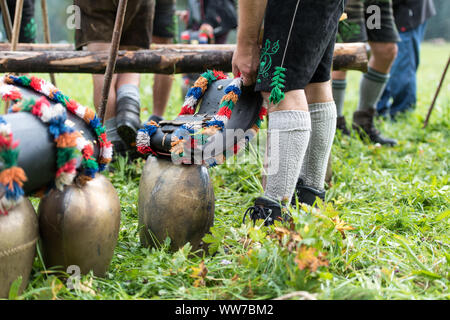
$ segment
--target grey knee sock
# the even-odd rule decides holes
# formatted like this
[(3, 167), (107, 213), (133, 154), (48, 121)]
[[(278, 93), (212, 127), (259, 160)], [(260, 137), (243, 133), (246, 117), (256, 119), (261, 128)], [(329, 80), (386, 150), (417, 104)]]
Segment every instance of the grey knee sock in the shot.
[(106, 135), (107, 133), (108, 140), (113, 141), (121, 141), (121, 139), (119, 135), (118, 134), (116, 124), (116, 117), (115, 117), (105, 120)]
[(300, 177), (306, 186), (312, 187), (318, 190), (323, 190), (328, 161), (332, 146), (336, 128), (336, 107), (334, 102), (328, 102), (324, 103), (318, 103), (309, 105), (311, 120), (311, 126), (312, 130), (309, 144), (301, 170)]
[(268, 145), (268, 158), (269, 162), (268, 166), (265, 196), (276, 201), (290, 202), (294, 192), (300, 170), (309, 140), (311, 128), (311, 122), (309, 113), (305, 111), (280, 111), (270, 113), (269, 120), (268, 136), (269, 140)]
[(380, 99), (387, 83), (389, 79), (389, 74), (385, 74), (378, 72), (373, 69), (369, 67), (368, 72), (364, 74), (361, 80), (360, 85), (360, 98), (358, 106), (358, 110), (376, 109), (376, 105)]
[(136, 86), (131, 84), (125, 84), (120, 87), (117, 91), (117, 98), (116, 100), (119, 105), (120, 101), (124, 98), (127, 98), (132, 100), (138, 105), (136, 106), (140, 106), (140, 94), (139, 87)]
[(347, 85), (347, 81), (345, 79), (343, 80), (333, 80), (332, 82), (332, 86), (333, 96), (336, 106), (337, 112), (337, 116), (341, 117), (342, 115), (343, 117), (343, 110), (345, 99), (345, 93)]

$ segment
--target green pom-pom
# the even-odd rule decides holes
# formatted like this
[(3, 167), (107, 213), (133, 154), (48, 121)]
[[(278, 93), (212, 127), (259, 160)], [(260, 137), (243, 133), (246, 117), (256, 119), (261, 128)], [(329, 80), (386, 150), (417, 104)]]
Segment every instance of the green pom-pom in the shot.
[(78, 150), (75, 148), (62, 148), (57, 150), (57, 167), (59, 168), (61, 167), (68, 162), (76, 157), (77, 153)]
[(202, 77), (206, 78), (208, 80), (208, 84), (210, 84), (217, 79), (214, 74), (213, 71), (209, 70), (207, 71), (206, 72), (202, 74)]
[(221, 103), (220, 108), (225, 107), (229, 108), (232, 112), (235, 106), (234, 102), (231, 100), (226, 100)]
[(91, 159), (84, 159), (82, 162), (82, 166), (86, 168), (94, 169), (98, 169), (98, 164), (95, 160)]
[(104, 126), (100, 126), (96, 128), (95, 127), (95, 131), (97, 135), (98, 136), (99, 136), (104, 133), (106, 132), (106, 130)]
[(31, 83), (31, 79), (29, 77), (25, 76), (20, 76), (19, 78), (23, 85), (28, 87), (28, 85), (29, 87)]
[(12, 149), (8, 149), (1, 152), (0, 153), (0, 157), (3, 161), (5, 169), (6, 168), (10, 168), (16, 165), (19, 153), (20, 152), (16, 149), (10, 150)]
[(32, 111), (32, 107), (36, 104), (36, 101), (33, 99), (28, 99), (22, 102), (22, 111), (25, 112), (30, 112)]
[(285, 97), (283, 90), (285, 88), (285, 84), (284, 86), (286, 76), (285, 74), (286, 68), (278, 67), (275, 68), (274, 76), (272, 79), (271, 87), (273, 87), (271, 94), (269, 99), (271, 103), (276, 105), (277, 104), (281, 102)]

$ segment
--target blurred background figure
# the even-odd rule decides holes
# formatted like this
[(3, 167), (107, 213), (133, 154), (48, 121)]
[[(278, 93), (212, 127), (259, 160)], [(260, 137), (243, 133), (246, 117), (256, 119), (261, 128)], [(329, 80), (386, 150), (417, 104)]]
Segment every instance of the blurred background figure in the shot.
[[(237, 13), (235, 0), (188, 0), (188, 10), (181, 12), (181, 20), (186, 24), (186, 30), (182, 32), (180, 38), (182, 43), (189, 44), (226, 44), (230, 31), (237, 28)], [(183, 85), (182, 89), (183, 97), (199, 76), (198, 74), (188, 74), (183, 76)]]
[[(35, 9), (35, 0), (24, 0), (23, 11), (22, 15), (20, 32), (19, 37), (19, 43), (36, 43), (36, 32)], [(16, 5), (16, 0), (7, 0), (8, 9), (11, 19), (12, 24), (14, 24), (15, 9)], [(6, 30), (5, 22), (6, 21), (3, 21)]]
[[(156, 0), (152, 43), (159, 44), (168, 44), (173, 43), (176, 32), (175, 28), (176, 26), (175, 20), (176, 18), (175, 14), (176, 10), (176, 0)], [(154, 74), (153, 95), (153, 109), (152, 114), (147, 121), (154, 121), (158, 123), (162, 120), (169, 100), (174, 77), (172, 75)]]
[(388, 83), (380, 100), (377, 105), (377, 114), (384, 116), (389, 116), (393, 118), (400, 112), (411, 110), (415, 107), (417, 99), (416, 73), (420, 62), (420, 47), (423, 40), (426, 29), (428, 19), (436, 14), (436, 12), (433, 0), (394, 0), (393, 5), (394, 17), (401, 40), (398, 44), (398, 55), (393, 65)]
[[(113, 144), (116, 155), (124, 155), (128, 153), (132, 156), (137, 131), (141, 125), (140, 116), (140, 73), (121, 73), (113, 75), (105, 116), (105, 125), (108, 136)], [(118, 1), (104, 0), (91, 1), (83, 0), (74, 0), (74, 4), (80, 8), (81, 14), (81, 29), (76, 29), (75, 36), (76, 50), (86, 47), (88, 51), (109, 51), (111, 43), (118, 6)], [(151, 43), (152, 35), (155, 4), (155, 0), (137, 0), (128, 2), (120, 45), (120, 50), (131, 50), (148, 49)], [(104, 75), (98, 74), (93, 76), (94, 94), (94, 103), (97, 113), (102, 101), (102, 91), (104, 83)]]
[[(368, 42), (371, 50), (371, 55), (368, 65), (368, 71), (361, 77), (359, 92), (359, 100), (357, 109), (353, 114), (352, 128), (362, 137), (367, 137), (371, 143), (392, 146), (398, 144), (395, 139), (384, 137), (375, 126), (374, 119), (377, 105), (385, 88), (390, 76), (390, 71), (397, 54), (397, 44), (400, 40), (394, 20), (392, 5), (392, 0), (347, 0), (345, 9), (349, 19), (340, 22), (337, 42)], [(337, 108), (337, 129), (347, 136), (351, 133), (347, 128), (343, 112), (347, 82), (346, 79), (347, 75), (346, 71), (333, 71), (333, 95)], [(373, 25), (373, 17), (378, 13), (379, 26)], [(378, 8), (378, 12), (373, 13), (373, 8)]]

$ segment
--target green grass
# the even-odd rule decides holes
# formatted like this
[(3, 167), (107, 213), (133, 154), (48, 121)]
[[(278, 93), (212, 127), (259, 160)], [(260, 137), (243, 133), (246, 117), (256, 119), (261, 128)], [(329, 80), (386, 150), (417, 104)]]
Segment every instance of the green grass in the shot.
[[(450, 50), (450, 45), (438, 46), (426, 44), (422, 50), (422, 64), (419, 72), (418, 105), (415, 111), (400, 117), (397, 122), (376, 120), (382, 132), (399, 140), (398, 146), (391, 148), (368, 146), (355, 138), (337, 137), (333, 148), (334, 170), (332, 185), (327, 194), (328, 207), (312, 212), (299, 211), (294, 214), (293, 231), (278, 236), (272, 228), (255, 228), (241, 223), (243, 213), (261, 191), (260, 178), (261, 167), (253, 164), (238, 166), (221, 166), (210, 171), (215, 188), (216, 204), (215, 226), (205, 240), (210, 243), (211, 254), (192, 256), (189, 244), (175, 253), (168, 252), (168, 242), (160, 249), (147, 249), (140, 246), (137, 228), (138, 214), (137, 210), (138, 188), (143, 162), (128, 167), (122, 160), (115, 164), (116, 172), (109, 177), (119, 192), (122, 208), (122, 218), (119, 239), (109, 271), (104, 279), (96, 278), (91, 275), (83, 276), (83, 284), (92, 281), (92, 290), (70, 290), (51, 272), (45, 273), (41, 260), (36, 258), (28, 287), (18, 299), (48, 299), (54, 297), (61, 299), (271, 299), (295, 291), (308, 291), (320, 299), (449, 299), (449, 267), (450, 263), (449, 214), (449, 148), (450, 76), (445, 82), (429, 126), (423, 131), (422, 124)], [(92, 105), (91, 81), (89, 75), (58, 75), (57, 80), (60, 87), (65, 93), (84, 104)], [(316, 253), (323, 252), (329, 265), (299, 270), (298, 248), (314, 248)], [(360, 73), (351, 72), (347, 92), (346, 113), (348, 121), (357, 104)], [(151, 75), (145, 75), (142, 82), (143, 105), (151, 108)], [(173, 118), (182, 105), (180, 90), (174, 89), (167, 117)], [(355, 229), (345, 231), (345, 239), (337, 229), (331, 219), (337, 216)], [(206, 277), (197, 279), (193, 268), (198, 268), (203, 260), (208, 271)], [(302, 237), (300, 243), (293, 240), (294, 235)], [(143, 112), (142, 119), (146, 118), (149, 113)]]

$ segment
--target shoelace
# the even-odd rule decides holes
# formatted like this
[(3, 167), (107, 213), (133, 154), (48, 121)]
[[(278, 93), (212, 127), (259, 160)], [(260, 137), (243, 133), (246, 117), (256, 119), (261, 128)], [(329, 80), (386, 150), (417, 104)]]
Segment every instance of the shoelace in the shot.
[(267, 209), (259, 206), (255, 206), (248, 208), (244, 214), (243, 221), (244, 224), (246, 218), (248, 214), (255, 224), (256, 220), (260, 220), (259, 219), (265, 220), (272, 221), (271, 214), (272, 214), (272, 210), (271, 209)]

